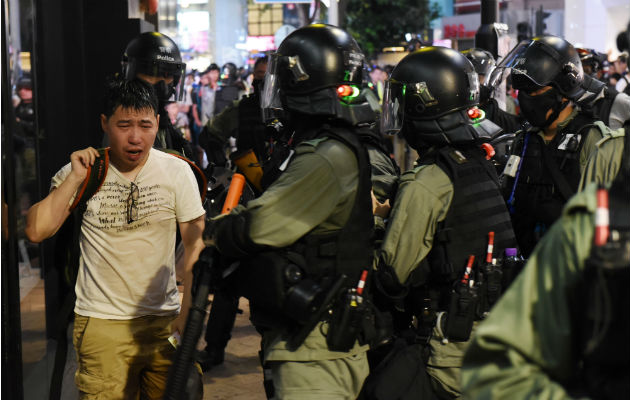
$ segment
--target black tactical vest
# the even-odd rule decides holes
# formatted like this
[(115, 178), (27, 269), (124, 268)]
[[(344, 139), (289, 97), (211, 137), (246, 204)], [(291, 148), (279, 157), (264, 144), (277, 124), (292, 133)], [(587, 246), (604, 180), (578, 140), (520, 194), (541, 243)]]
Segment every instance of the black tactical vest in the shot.
[[(609, 192), (609, 207), (610, 233), (608, 242), (600, 246), (593, 244), (589, 258), (586, 263), (583, 279), (579, 287), (576, 302), (579, 306), (574, 311), (574, 319), (579, 329), (578, 337), (581, 371), (578, 380), (589, 397), (595, 399), (617, 399), (626, 398), (630, 392), (630, 216), (628, 177), (621, 179), (624, 170), (620, 170)], [(630, 136), (627, 127), (622, 168), (630, 163)]]
[[(525, 135), (529, 135), (526, 150), (521, 160), (520, 171), (514, 195), (514, 206), (513, 221), (514, 229), (521, 250), (525, 256), (529, 254), (546, 228), (550, 227), (561, 214), (562, 209), (567, 200), (577, 189), (580, 177), (579, 155), (593, 122), (592, 118), (579, 114), (565, 128), (559, 131), (549, 144), (545, 145), (543, 139), (536, 133), (526, 133), (515, 142), (513, 154), (521, 155), (525, 142)], [(555, 179), (551, 171), (559, 171), (559, 179)], [(508, 180), (508, 187), (512, 187), (514, 181)], [(576, 135), (581, 137), (579, 142)]]
[(310, 290), (314, 296), (321, 296), (316, 286), (325, 292), (335, 285), (343, 273), (347, 278), (339, 290), (356, 287), (363, 270), (371, 270), (373, 254), (373, 218), (370, 192), (371, 188), (370, 164), (365, 146), (361, 143), (358, 136), (349, 129), (338, 127), (324, 126), (319, 129), (314, 137), (328, 137), (338, 141), (352, 149), (357, 158), (359, 182), (352, 211), (344, 227), (339, 231), (326, 235), (307, 234), (288, 248), (274, 249), (267, 252), (259, 253), (248, 262), (245, 275), (241, 281), (241, 294), (249, 299), (253, 322), (259, 329), (289, 327), (302, 318), (308, 320), (310, 316), (306, 313), (298, 317), (293, 313), (288, 313), (293, 320), (287, 318), (287, 307), (294, 309), (295, 304), (288, 304), (291, 298), (304, 299)]
[[(324, 236), (309, 234), (299, 241), (298, 246), (305, 243), (304, 252), (307, 264), (321, 266), (311, 272), (316, 276), (327, 276), (345, 273), (355, 285), (362, 271), (367, 268), (371, 268), (373, 255), (373, 218), (370, 192), (371, 188), (371, 172), (369, 159), (367, 151), (357, 135), (349, 130), (338, 127), (326, 126), (316, 136), (321, 137), (326, 136), (341, 142), (352, 149), (356, 156), (359, 169), (359, 182), (352, 212), (345, 226), (337, 233)], [(334, 270), (329, 270), (330, 266)]]
[(485, 258), (489, 232), (495, 232), (494, 254), (497, 258), (501, 256), (505, 248), (516, 246), (509, 214), (499, 188), (498, 179), (494, 168), (479, 148), (473, 147), (458, 149), (445, 146), (432, 155), (425, 156), (421, 164), (436, 164), (450, 177), (454, 190), (453, 198), (445, 220), (440, 223), (435, 234), (433, 246), (426, 259), (425, 265), (417, 270), (426, 277), (415, 276), (414, 280), (426, 281), (427, 286), (440, 292), (436, 310), (444, 310), (448, 307), (450, 291), (455, 280), (462, 278), (469, 255), (474, 255), (480, 264)]

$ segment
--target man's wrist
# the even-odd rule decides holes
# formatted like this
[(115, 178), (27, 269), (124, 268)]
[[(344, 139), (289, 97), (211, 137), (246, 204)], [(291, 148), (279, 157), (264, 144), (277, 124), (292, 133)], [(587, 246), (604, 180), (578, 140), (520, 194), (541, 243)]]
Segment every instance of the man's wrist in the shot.
[(79, 185), (85, 180), (85, 176), (81, 176), (77, 173), (71, 172), (68, 176), (67, 180), (69, 184), (70, 184), (78, 188)]

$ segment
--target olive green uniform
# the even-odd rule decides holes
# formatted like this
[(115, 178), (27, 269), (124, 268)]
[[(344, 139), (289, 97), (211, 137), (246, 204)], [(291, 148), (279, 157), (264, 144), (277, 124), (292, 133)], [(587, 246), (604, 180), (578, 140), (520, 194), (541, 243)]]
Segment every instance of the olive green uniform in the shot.
[(596, 205), (595, 185), (589, 185), (585, 190), (572, 198), (564, 208), (562, 217), (554, 224), (531, 256), (525, 268), (494, 308), (488, 318), (480, 324), (465, 356), (462, 371), (462, 387), (465, 398), (484, 399), (567, 399), (571, 398), (560, 382), (567, 382), (573, 375), (577, 361), (574, 355), (574, 330), (571, 323), (571, 306), (569, 299), (574, 296), (592, 246)]
[(582, 174), (579, 188), (581, 190), (590, 183), (594, 182), (602, 184), (609, 184), (614, 180), (620, 167), (623, 153), (625, 132), (623, 127), (616, 130), (608, 132), (610, 133), (596, 143), (595, 147)]
[[(280, 248), (291, 245), (307, 234), (324, 234), (338, 232), (346, 223), (352, 210), (358, 185), (358, 163), (353, 150), (337, 141), (324, 137), (300, 143), (286, 171), (258, 198), (248, 202), (247, 207), (238, 206), (231, 213), (247, 213), (249, 217), (249, 236), (254, 244)], [(276, 398), (289, 399), (355, 399), (369, 371), (366, 356), (367, 347), (356, 344), (350, 352), (329, 352), (323, 332), (324, 328), (321, 322), (309, 335), (301, 346), (294, 351), (287, 350), (287, 340), (281, 328), (263, 333), (264, 362), (271, 364)]]
[[(394, 269), (400, 282), (405, 283), (412, 272), (428, 254), (433, 247), (434, 235), (440, 222), (444, 221), (450, 208), (454, 193), (453, 183), (444, 171), (434, 163), (418, 167), (401, 175), (395, 203), (391, 211), (386, 234), (380, 252), (380, 257), (383, 262)], [(442, 343), (443, 338), (438, 330), (434, 327), (432, 337), (429, 343), (430, 353), (426, 368), (432, 379), (433, 390), (441, 398), (449, 398), (458, 397), (460, 393), (459, 382), (459, 371), (464, 353), (469, 342), (456, 342)]]

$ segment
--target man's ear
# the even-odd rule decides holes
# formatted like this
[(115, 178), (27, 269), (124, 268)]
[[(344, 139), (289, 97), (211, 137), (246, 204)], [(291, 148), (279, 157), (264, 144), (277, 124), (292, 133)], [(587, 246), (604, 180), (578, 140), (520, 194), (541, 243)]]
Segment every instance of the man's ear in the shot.
[(157, 125), (159, 127), (160, 118), (160, 114), (159, 113), (156, 115)]
[(104, 132), (107, 133), (108, 133), (106, 128), (107, 124), (107, 120), (108, 120), (107, 116), (105, 114), (101, 114), (100, 117), (101, 122), (101, 126)]

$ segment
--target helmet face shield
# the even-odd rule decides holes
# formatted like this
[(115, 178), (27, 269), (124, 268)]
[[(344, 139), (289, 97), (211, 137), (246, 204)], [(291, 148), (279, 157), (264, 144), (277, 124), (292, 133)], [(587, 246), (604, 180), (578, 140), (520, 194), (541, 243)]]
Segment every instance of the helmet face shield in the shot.
[[(385, 134), (397, 134), (401, 129), (405, 118), (419, 120), (423, 120), (434, 119), (448, 113), (454, 111), (451, 107), (447, 107), (442, 110), (437, 111), (441, 104), (435, 95), (439, 92), (432, 92), (426, 82), (420, 82), (406, 83), (398, 82), (394, 79), (389, 79), (385, 85), (382, 109), (381, 132)], [(480, 88), (478, 74), (472, 69), (466, 74), (468, 88), (466, 101), (471, 103), (466, 106), (471, 106), (478, 102)]]
[(173, 94), (169, 100), (182, 101), (184, 90), (183, 86), (184, 80), (180, 78), (185, 75), (186, 63), (169, 62), (132, 58), (123, 65), (123, 72), (126, 79), (132, 79), (140, 73), (155, 77), (167, 79), (173, 78), (172, 82), (166, 85), (171, 87)]
[(262, 114), (262, 118), (264, 123), (270, 122), (283, 116), (284, 112), (280, 96), (280, 88), (277, 71), (279, 57), (277, 53), (273, 53), (269, 57), (268, 65), (264, 79), (263, 88), (260, 98), (260, 105)]
[(496, 87), (511, 71), (515, 89), (530, 90), (546, 86), (556, 86), (563, 94), (568, 95), (572, 93), (583, 78), (583, 72), (576, 51), (570, 46), (564, 55), (542, 40), (526, 40), (518, 44), (499, 64), (488, 81), (488, 86)]
[(381, 129), (381, 133), (392, 135), (399, 133), (402, 128), (403, 121), (404, 121), (405, 100), (406, 84), (390, 80), (385, 81), (384, 96), (382, 104)]

